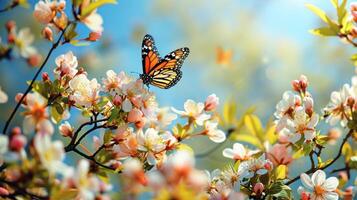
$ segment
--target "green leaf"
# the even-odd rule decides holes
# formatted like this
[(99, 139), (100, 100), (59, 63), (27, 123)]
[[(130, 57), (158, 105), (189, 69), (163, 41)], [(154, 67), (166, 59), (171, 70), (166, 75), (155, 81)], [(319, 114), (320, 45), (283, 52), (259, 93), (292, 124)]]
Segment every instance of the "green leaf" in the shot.
[(112, 140), (112, 131), (110, 130), (106, 130), (103, 137), (103, 144), (107, 144), (108, 143)]
[(283, 187), (284, 184), (280, 181), (273, 183), (269, 189), (267, 191), (268, 194), (277, 194), (282, 191)]
[(279, 165), (276, 169), (275, 171), (276, 179), (285, 179), (287, 174), (288, 167), (285, 165)]
[(313, 149), (314, 148), (314, 144), (312, 143), (304, 143), (303, 145), (303, 149), (304, 155), (309, 155)]
[(183, 143), (181, 143), (177, 146), (177, 150), (181, 150), (186, 151), (193, 155), (194, 153), (193, 149), (188, 145)]
[(86, 46), (90, 45), (90, 42), (82, 42), (79, 40), (70, 40), (70, 44), (71, 44), (75, 46)]
[(263, 128), (260, 120), (256, 115), (252, 114), (244, 116), (244, 119), (245, 125), (250, 133), (255, 136), (259, 138), (262, 142), (264, 136), (263, 135)]
[(66, 30), (64, 35), (65, 41), (70, 41), (75, 38), (78, 34), (77, 35), (76, 29), (77, 23), (71, 23), (67, 29)]
[(353, 157), (353, 150), (350, 144), (349, 143), (345, 143), (342, 148), (342, 155), (346, 156), (345, 157), (346, 162), (347, 161), (349, 160), (352, 155)]
[(88, 6), (83, 9), (81, 13), (81, 17), (83, 18), (89, 15), (90, 14), (96, 9), (106, 4), (115, 4), (118, 2), (115, 0), (99, 0), (94, 2), (93, 2), (88, 5)]
[(54, 199), (54, 200), (58, 199), (65, 200), (71, 200), (75, 199), (78, 194), (78, 190), (76, 189), (64, 189), (60, 190), (52, 191), (51, 198), (49, 199)]
[(329, 164), (334, 160), (332, 159), (328, 159), (327, 161), (319, 163), (318, 166), (318, 168), (322, 168)]
[(294, 153), (292, 157), (294, 158), (292, 159), (298, 159), (305, 155), (304, 150), (303, 152), (303, 148), (300, 149)]
[(233, 124), (236, 118), (237, 107), (235, 102), (231, 101), (229, 101), (224, 104), (223, 113), (223, 117), (224, 123), (229, 125)]
[(325, 12), (319, 8), (311, 4), (305, 4), (306, 7), (319, 17), (326, 23), (328, 24), (329, 23), (329, 19)]
[(314, 35), (321, 36), (335, 36), (339, 34), (337, 33), (329, 27), (321, 27), (319, 28), (310, 30), (309, 32)]
[(60, 109), (55, 106), (51, 106), (50, 109), (51, 116), (53, 121), (56, 123), (60, 122), (62, 119), (62, 114), (61, 114), (57, 111)]
[(338, 6), (337, 10), (338, 20), (339, 24), (343, 24), (343, 20), (347, 20), (347, 16), (348, 17), (346, 8), (347, 0), (343, 0), (340, 6)]

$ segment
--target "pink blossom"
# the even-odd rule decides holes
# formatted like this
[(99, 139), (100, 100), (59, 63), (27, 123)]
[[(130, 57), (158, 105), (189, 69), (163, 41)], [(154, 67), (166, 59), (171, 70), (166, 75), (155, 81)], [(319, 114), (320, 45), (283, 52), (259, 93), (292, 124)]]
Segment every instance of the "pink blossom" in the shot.
[(205, 102), (205, 107), (203, 108), (207, 111), (212, 111), (216, 109), (219, 103), (219, 98), (214, 94), (210, 94), (212, 95), (208, 96)]

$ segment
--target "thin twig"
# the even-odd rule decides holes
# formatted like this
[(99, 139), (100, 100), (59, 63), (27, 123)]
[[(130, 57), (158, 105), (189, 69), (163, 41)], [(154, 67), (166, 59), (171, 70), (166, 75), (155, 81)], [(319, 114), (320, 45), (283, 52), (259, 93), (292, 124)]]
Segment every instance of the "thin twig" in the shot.
[(20, 4), (16, 1), (12, 1), (12, 3), (5, 7), (1, 9), (0, 8), (0, 13), (8, 11), (14, 8)]
[[(320, 168), (319, 167), (310, 169), (303, 173), (310, 174), (316, 171), (317, 170), (323, 170), (330, 166), (338, 160), (342, 154), (342, 149), (344, 145), (347, 141), (349, 137), (353, 134), (354, 130), (351, 129), (345, 137), (342, 142), (338, 153), (332, 161), (326, 165)], [(300, 175), (292, 179), (287, 182), (286, 185), (289, 185), (300, 179)]]
[(84, 153), (75, 148), (74, 147), (73, 152), (74, 152), (87, 159), (88, 160), (89, 160), (102, 167), (110, 170), (115, 171), (115, 169), (111, 168), (113, 167), (107, 166), (99, 162), (92, 156), (87, 155)]

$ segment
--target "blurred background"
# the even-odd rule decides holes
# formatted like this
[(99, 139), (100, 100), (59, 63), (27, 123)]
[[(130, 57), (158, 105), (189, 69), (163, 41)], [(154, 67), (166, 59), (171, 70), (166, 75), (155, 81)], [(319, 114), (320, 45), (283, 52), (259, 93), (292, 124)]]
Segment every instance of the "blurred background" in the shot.
[[(355, 69), (349, 57), (353, 54), (353, 48), (335, 38), (322, 38), (309, 34), (307, 30), (321, 26), (320, 20), (305, 7), (304, 3), (313, 3), (335, 17), (335, 10), (328, 0), (217, 0), (213, 1), (195, 0), (151, 0), (119, 0), (117, 5), (109, 5), (98, 9), (104, 20), (104, 32), (101, 40), (86, 47), (63, 46), (57, 49), (46, 66), (45, 71), (52, 72), (55, 66), (54, 59), (59, 55), (71, 50), (80, 58), (79, 65), (89, 71), (89, 77), (101, 80), (107, 70), (141, 73), (141, 44), (143, 36), (148, 33), (154, 37), (159, 51), (162, 56), (177, 48), (186, 46), (190, 48), (190, 54), (182, 67), (183, 77), (176, 86), (166, 91), (151, 86), (150, 90), (156, 93), (160, 106), (172, 106), (180, 110), (187, 99), (202, 101), (211, 93), (217, 93), (222, 104), (229, 99), (237, 101), (239, 113), (254, 105), (257, 113), (263, 120), (264, 124), (273, 116), (276, 104), (281, 98), (283, 92), (290, 89), (290, 81), (297, 78), (302, 74), (306, 75), (310, 82), (310, 89), (315, 101), (315, 108), (319, 112), (328, 103), (331, 92), (340, 88), (345, 83), (349, 83)], [(0, 116), (2, 126), (14, 105), (14, 97), (17, 92), (24, 91), (27, 80), (31, 79), (36, 70), (27, 66), (25, 60), (15, 59), (10, 62), (5, 60), (0, 61), (0, 85), (4, 91), (8, 93), (10, 102), (0, 105)], [(6, 35), (5, 24), (7, 20), (14, 19), (19, 27), (31, 27), (36, 37), (35, 46), (44, 56), (51, 45), (40, 38), (41, 25), (36, 22), (32, 16), (33, 6), (37, 1), (30, 0), (30, 9), (18, 7), (10, 11), (0, 14), (0, 34), (3, 39)], [(222, 165), (229, 160), (222, 157), (221, 150), (233, 143), (227, 142), (210, 156), (197, 160), (199, 168), (213, 169)], [(194, 150), (200, 154), (217, 145), (207, 140), (203, 139), (195, 143)], [(302, 158), (289, 172), (295, 176), (302, 167), (309, 167)], [(336, 146), (326, 150), (325, 156), (336, 151)], [(79, 27), (86, 37), (88, 31), (85, 27)], [(21, 124), (21, 118), (12, 124)], [(327, 130), (322, 121), (322, 130)], [(0, 1), (1, 8), (5, 1)]]

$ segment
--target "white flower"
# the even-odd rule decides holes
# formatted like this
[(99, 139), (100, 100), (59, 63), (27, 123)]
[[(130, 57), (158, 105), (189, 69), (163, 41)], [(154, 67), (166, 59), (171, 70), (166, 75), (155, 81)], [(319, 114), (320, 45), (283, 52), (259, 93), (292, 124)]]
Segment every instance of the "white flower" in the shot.
[(31, 29), (27, 27), (22, 29), (21, 29), (16, 36), (15, 41), (15, 51), (19, 53), (22, 57), (27, 58), (37, 53), (37, 50), (33, 47), (31, 45), (34, 40), (34, 37), (30, 30)]
[(177, 115), (170, 112), (169, 108), (165, 107), (166, 108), (159, 108), (157, 109), (155, 114), (153, 117), (149, 118), (149, 123), (156, 125), (158, 128), (163, 129), (172, 123), (172, 121), (176, 119), (177, 117)]
[(133, 158), (126, 159), (123, 165), (123, 175), (129, 178), (129, 180), (135, 181), (133, 182), (135, 183), (139, 183), (143, 185), (146, 185), (148, 182), (148, 180), (145, 173), (141, 162), (137, 159)]
[(99, 95), (100, 85), (97, 81), (96, 79), (89, 80), (86, 75), (82, 74), (79, 75), (74, 77), (69, 83), (70, 88), (74, 91), (73, 95), (71, 95), (72, 99), (77, 103), (75, 104), (88, 108), (93, 105), (95, 105), (97, 100), (99, 99)]
[(173, 111), (180, 115), (184, 117), (187, 117), (191, 119), (196, 123), (201, 126), (202, 126), (204, 121), (208, 120), (211, 116), (210, 115), (203, 112), (204, 110), (204, 104), (200, 102), (201, 103), (196, 103), (196, 102), (190, 99), (184, 103), (184, 107), (185, 111), (180, 111), (174, 108), (172, 108)]
[(219, 123), (215, 122), (207, 121), (204, 125), (205, 129), (203, 133), (203, 135), (207, 135), (209, 138), (211, 140), (216, 143), (220, 143), (224, 141), (225, 141), (226, 137), (225, 133), (217, 128), (218, 124)]
[(156, 153), (160, 153), (164, 150), (166, 146), (163, 139), (158, 133), (158, 131), (152, 128), (148, 128), (145, 132), (144, 134), (142, 130), (139, 130), (137, 136), (138, 148), (141, 152), (142, 151), (148, 152), (148, 163), (152, 165), (156, 164), (156, 159), (155, 155)]
[(233, 149), (229, 148), (225, 148), (223, 151), (223, 156), (231, 159), (245, 161), (243, 160), (247, 160), (251, 158), (251, 156), (259, 152), (259, 150), (252, 150), (246, 149), (243, 145), (239, 143), (235, 143), (233, 146)]
[(38, 21), (45, 24), (50, 23), (55, 16), (55, 11), (52, 10), (53, 4), (54, 6), (53, 2), (47, 0), (45, 1), (40, 0), (35, 6), (34, 12), (33, 14), (37, 21)]
[(284, 126), (287, 119), (291, 119), (292, 115), (295, 110), (295, 107), (300, 105), (301, 104), (301, 100), (300, 96), (296, 95), (292, 92), (291, 91), (288, 91), (284, 92), (282, 99), (276, 106), (276, 111), (274, 114), (277, 119), (278, 119), (277, 124), (277, 131), (279, 132)]
[(35, 131), (39, 133), (46, 133), (51, 134), (55, 131), (54, 130), (53, 126), (50, 121), (47, 106), (47, 99), (46, 99), (39, 94), (37, 93), (31, 93), (26, 95), (26, 105), (24, 106), (26, 110), (24, 114), (25, 114), (25, 116), (23, 124), (23, 129), (24, 133), (30, 133), (33, 131)]
[(8, 97), (6, 93), (1, 89), (1, 86), (0, 88), (0, 103), (6, 103), (8, 101)]
[(184, 174), (188, 174), (193, 170), (195, 165), (195, 161), (193, 156), (190, 152), (183, 150), (179, 150), (174, 153), (169, 155), (166, 162), (164, 164), (164, 171), (167, 176), (171, 176), (174, 177), (179, 174), (182, 174), (184, 171)]
[(285, 128), (280, 131), (280, 134), (286, 137), (287, 137), (288, 141), (294, 143), (300, 140), (302, 134), (303, 135), (304, 135), (305, 140), (312, 140), (315, 136), (316, 134), (315, 127), (318, 123), (319, 117), (316, 113), (313, 113), (311, 117), (306, 113), (304, 107), (299, 106), (301, 107), (296, 108), (296, 109), (293, 120), (287, 120), (287, 123)]
[(40, 134), (36, 134), (35, 138), (34, 143), (35, 148), (40, 158), (42, 165), (48, 170), (50, 174), (54, 175), (56, 173), (66, 174), (67, 171), (68, 173), (68, 167), (62, 162), (65, 156), (65, 154), (63, 144), (60, 140), (52, 142), (50, 138), (50, 135), (46, 134), (42, 134), (38, 133)]
[[(65, 178), (65, 183), (68, 183), (70, 187), (72, 182), (79, 191), (79, 193), (76, 199), (94, 200), (96, 196), (100, 191), (102, 187), (101, 188), (101, 184), (105, 184), (104, 183), (100, 181), (97, 177), (89, 173), (90, 163), (86, 160), (83, 159), (79, 161), (76, 172), (72, 170), (70, 174), (69, 172)], [(110, 184), (109, 186), (103, 188), (111, 189), (109, 188), (111, 188)]]
[(270, 170), (272, 169), (273, 165), (270, 160), (265, 159), (265, 155), (264, 154), (257, 159), (254, 158), (243, 162), (239, 165), (238, 169), (238, 173), (242, 175), (240, 176), (243, 178), (250, 178), (254, 176), (254, 174), (264, 175), (265, 174)]
[(107, 77), (103, 79), (103, 90), (112, 94), (110, 95), (116, 95), (114, 94), (119, 92), (118, 91), (120, 83), (120, 79), (118, 75), (112, 70), (108, 70), (106, 73), (106, 75)]
[(306, 189), (312, 193), (310, 197), (311, 199), (312, 200), (336, 200), (338, 199), (338, 195), (335, 191), (339, 183), (338, 179), (335, 177), (331, 177), (327, 179), (326, 180), (326, 175), (324, 171), (320, 170), (318, 170), (312, 175), (311, 179), (307, 174), (304, 173), (300, 175), (301, 181), (303, 185)]
[(102, 16), (97, 13), (97, 10), (94, 10), (92, 13), (83, 19), (81, 19), (81, 20), (88, 28), (94, 32), (99, 32), (100, 34), (103, 30), (103, 25), (102, 27), (103, 21)]
[(330, 102), (324, 110), (324, 111), (328, 113), (329, 115), (326, 120), (330, 125), (334, 125), (338, 122), (340, 121), (341, 126), (345, 127), (347, 124), (347, 122), (351, 115), (350, 110), (347, 105), (347, 102), (348, 98), (353, 96), (352, 93), (351, 87), (347, 84), (345, 84), (341, 90), (339, 92), (335, 91), (331, 93), (331, 98)]
[(65, 54), (63, 54), (57, 57), (55, 61), (57, 67), (54, 71), (54, 73), (62, 77), (62, 76), (67, 75), (71, 78), (75, 76), (77, 74), (78, 70), (76, 69), (78, 65), (77, 57), (71, 52), (73, 51), (70, 51)]

